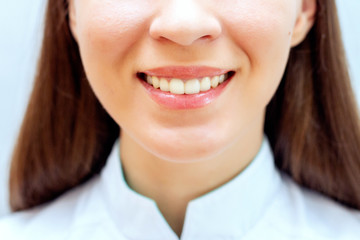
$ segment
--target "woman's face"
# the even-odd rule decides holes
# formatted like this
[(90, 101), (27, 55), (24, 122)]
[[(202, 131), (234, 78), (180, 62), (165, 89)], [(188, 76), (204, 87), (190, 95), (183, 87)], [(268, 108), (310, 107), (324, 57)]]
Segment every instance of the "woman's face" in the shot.
[[(284, 72), (290, 48), (302, 40), (309, 28), (301, 18), (304, 14), (305, 2), (316, 2), (308, 0), (107, 0), (73, 0), (70, 5), (71, 29), (79, 45), (84, 67), (89, 81), (96, 95), (106, 110), (121, 127), (123, 132), (132, 138), (135, 142), (154, 155), (161, 158), (174, 161), (191, 161), (197, 159), (208, 158), (219, 153), (250, 132), (262, 131), (265, 109), (276, 90)], [(225, 81), (217, 86), (216, 81), (225, 76)], [(152, 78), (153, 86), (143, 81)], [(168, 84), (171, 92), (166, 92)], [(209, 90), (209, 83), (214, 85)]]

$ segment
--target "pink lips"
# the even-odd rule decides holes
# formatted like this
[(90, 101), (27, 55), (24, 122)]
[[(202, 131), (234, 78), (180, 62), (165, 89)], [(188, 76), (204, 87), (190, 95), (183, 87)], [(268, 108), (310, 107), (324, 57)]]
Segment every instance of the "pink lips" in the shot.
[[(230, 79), (225, 81), (216, 88), (212, 88), (205, 92), (201, 92), (197, 94), (188, 94), (181, 95), (173, 94), (169, 92), (164, 92), (159, 89), (156, 89), (151, 85), (144, 81), (139, 78), (140, 81), (145, 88), (147, 92), (154, 101), (163, 106), (167, 108), (176, 110), (200, 108), (205, 106), (216, 100), (218, 96), (222, 93), (224, 89), (230, 81)], [(171, 66), (167, 67), (164, 67), (152, 69), (143, 72), (141, 72), (151, 76), (156, 76), (160, 78), (177, 78), (181, 79), (186, 80), (197, 78), (209, 77), (218, 76), (229, 72), (232, 70), (227, 70), (216, 68), (200, 66), (193, 66), (187, 67), (179, 66)]]
[(152, 69), (143, 72), (148, 75), (153, 76), (168, 78), (177, 78), (185, 80), (197, 78), (218, 76), (227, 73), (231, 70), (227, 70), (209, 67), (203, 66), (191, 66), (187, 67), (177, 66), (171, 66), (167, 67), (164, 67)]

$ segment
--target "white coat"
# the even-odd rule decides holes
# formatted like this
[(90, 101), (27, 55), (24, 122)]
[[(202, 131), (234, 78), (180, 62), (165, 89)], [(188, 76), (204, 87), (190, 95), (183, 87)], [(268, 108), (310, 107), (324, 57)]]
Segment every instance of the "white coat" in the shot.
[[(330, 199), (315, 192), (304, 189), (282, 174), (275, 168), (273, 156), (268, 142), (265, 137), (262, 146), (256, 157), (246, 169), (229, 182), (209, 193), (191, 201), (187, 208), (181, 240), (223, 240), (227, 239), (258, 240), (334, 240), (360, 240), (360, 212), (349, 209)], [(169, 226), (154, 201), (137, 193), (128, 187), (123, 176), (118, 145), (116, 144), (103, 171), (86, 183), (70, 191), (51, 203), (27, 211), (14, 214), (0, 220), (0, 240), (7, 240), (61, 240), (102, 240), (106, 239), (123, 240), (127, 239), (138, 240), (175, 240), (179, 239)]]

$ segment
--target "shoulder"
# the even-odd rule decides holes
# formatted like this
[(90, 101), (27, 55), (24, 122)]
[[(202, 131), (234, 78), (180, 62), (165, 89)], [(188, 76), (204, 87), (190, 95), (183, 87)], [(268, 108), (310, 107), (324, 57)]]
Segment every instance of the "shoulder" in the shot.
[(348, 208), (333, 200), (317, 192), (304, 188), (300, 186), (288, 177), (283, 175), (283, 189), (277, 198), (274, 204), (274, 209), (277, 213), (272, 216), (276, 216), (281, 224), (278, 225), (279, 229), (285, 230), (292, 235), (303, 236), (303, 239), (331, 239), (352, 240), (359, 239), (360, 233), (360, 211)]
[(0, 225), (1, 239), (5, 240), (12, 239), (20, 240), (23, 239), (44, 239), (44, 238), (53, 240), (66, 238), (66, 235), (73, 226), (75, 222), (76, 216), (80, 210), (81, 207), (97, 183), (97, 178), (94, 178), (84, 184), (73, 189), (64, 194), (57, 199), (51, 202), (41, 206), (28, 210), (11, 214), (1, 219), (0, 220)]

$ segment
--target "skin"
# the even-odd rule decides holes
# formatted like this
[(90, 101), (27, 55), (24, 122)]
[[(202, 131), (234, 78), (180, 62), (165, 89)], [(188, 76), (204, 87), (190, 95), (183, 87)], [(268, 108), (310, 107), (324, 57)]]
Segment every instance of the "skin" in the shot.
[[(286, 66), (290, 49), (301, 42), (313, 25), (316, 8), (316, 0), (229, 0), (223, 1), (209, 0), (70, 0), (70, 26), (74, 37), (78, 43), (85, 70), (89, 81), (96, 95), (105, 108), (122, 129), (120, 145), (121, 157), (127, 182), (132, 189), (155, 200), (164, 217), (177, 235), (181, 234), (188, 202), (222, 185), (240, 173), (252, 160), (256, 155), (262, 142), (265, 111), (266, 106), (277, 89)], [(237, 73), (225, 90), (216, 101), (203, 108), (188, 110), (169, 110), (159, 105), (148, 96), (140, 82), (136, 78), (136, 73), (157, 67), (171, 65), (183, 66), (202, 65), (232, 70)]]

